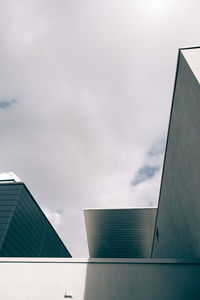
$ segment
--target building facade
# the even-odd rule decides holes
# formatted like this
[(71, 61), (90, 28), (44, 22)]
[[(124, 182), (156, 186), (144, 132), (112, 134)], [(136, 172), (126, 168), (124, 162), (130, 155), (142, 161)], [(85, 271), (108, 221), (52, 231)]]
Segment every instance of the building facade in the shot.
[(0, 256), (3, 257), (71, 257), (69, 252), (52, 226), (23, 182), (16, 182), (13, 180), (8, 180), (6, 181), (0, 181)]
[(90, 258), (150, 258), (151, 254), (157, 208), (127, 208), (125, 209), (90, 209), (84, 210), (86, 228), (89, 252)]

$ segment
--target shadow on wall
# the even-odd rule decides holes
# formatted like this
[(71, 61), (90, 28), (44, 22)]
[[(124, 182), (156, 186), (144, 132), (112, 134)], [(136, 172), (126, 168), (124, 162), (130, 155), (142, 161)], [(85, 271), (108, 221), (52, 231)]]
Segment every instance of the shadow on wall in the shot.
[(159, 299), (160, 300), (172, 300), (176, 299), (187, 300), (195, 300), (200, 299), (200, 287), (199, 282), (200, 264), (184, 263), (163, 263), (162, 261), (155, 263), (146, 263), (142, 262), (136, 263), (125, 262), (125, 259), (118, 262), (110, 260), (109, 261), (95, 262), (91, 259), (88, 264), (84, 300), (112, 300), (110, 299), (142, 300), (146, 299), (151, 300)]

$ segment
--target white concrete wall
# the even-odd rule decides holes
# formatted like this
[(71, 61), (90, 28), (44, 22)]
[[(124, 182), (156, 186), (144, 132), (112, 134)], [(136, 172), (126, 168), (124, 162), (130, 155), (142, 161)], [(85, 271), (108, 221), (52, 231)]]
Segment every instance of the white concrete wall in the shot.
[[(187, 58), (194, 55), (196, 52), (200, 54), (200, 48), (191, 50), (184, 50), (180, 52), (172, 110), (168, 136), (168, 140), (165, 158), (158, 210), (157, 214), (156, 231), (157, 235), (154, 239), (153, 253), (152, 257), (157, 258), (200, 259), (200, 84), (182, 53), (187, 52)], [(194, 62), (200, 66), (200, 61), (194, 60)]]
[(86, 259), (64, 259), (60, 260), (56, 259), (2, 259), (0, 261), (0, 299), (5, 300), (57, 300), (64, 299), (65, 292), (69, 291), (73, 298), (77, 300), (138, 300), (142, 299), (155, 300), (185, 300), (200, 299), (200, 287), (199, 283), (200, 267), (200, 261), (153, 260), (121, 259), (93, 259), (88, 262)]
[(53, 258), (50, 263), (47, 259), (41, 263), (31, 260), (31, 262), (19, 262), (19, 261), (11, 263), (0, 263), (0, 299), (5, 300), (9, 300), (13, 299), (18, 300), (53, 300), (64, 299), (64, 295), (66, 291), (73, 294), (73, 299), (84, 299), (85, 284), (87, 264), (74, 262), (68, 259), (61, 263), (53, 261)]

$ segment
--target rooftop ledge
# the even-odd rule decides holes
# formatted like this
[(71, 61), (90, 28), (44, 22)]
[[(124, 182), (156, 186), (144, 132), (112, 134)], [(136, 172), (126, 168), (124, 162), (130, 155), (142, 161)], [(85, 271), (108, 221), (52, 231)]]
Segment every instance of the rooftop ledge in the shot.
[(66, 263), (83, 264), (81, 263), (88, 264), (200, 264), (200, 259), (165, 259), (161, 258), (157, 259), (149, 259), (151, 258), (146, 259), (126, 258), (118, 258), (120, 259), (114, 258), (89, 258), (91, 259), (83, 258), (11, 258), (7, 258), (4, 257), (0, 258), (0, 263), (60, 263)]

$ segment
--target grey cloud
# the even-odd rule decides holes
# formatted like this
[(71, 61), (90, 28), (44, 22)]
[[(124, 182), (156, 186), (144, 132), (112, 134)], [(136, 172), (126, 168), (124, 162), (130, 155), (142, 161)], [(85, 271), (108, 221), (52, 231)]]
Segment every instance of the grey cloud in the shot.
[(152, 147), (147, 154), (150, 156), (154, 156), (163, 155), (165, 150), (165, 140), (163, 137), (161, 140), (152, 146)]
[(188, 4), (190, 11), (180, 0), (168, 2), (166, 9), (156, 6), (159, 1), (148, 0), (149, 6), (143, 5), (141, 0), (104, 0), (100, 1), (90, 0), (57, 1), (49, 0), (11, 1), (0, 2), (0, 38), (1, 42), (0, 53), (0, 99), (10, 101), (14, 94), (20, 101), (19, 105), (2, 104), (0, 121), (1, 141), (0, 172), (12, 170), (24, 181), (40, 205), (53, 214), (60, 215), (59, 222), (55, 226), (64, 241), (71, 251), (73, 256), (84, 256), (87, 251), (83, 215), (83, 207), (114, 207), (147, 206), (151, 201), (156, 202), (160, 176), (155, 176), (150, 180), (146, 180), (143, 189), (130, 188), (130, 178), (140, 170), (140, 177), (149, 178), (157, 170), (153, 169), (139, 170), (142, 165), (157, 168), (162, 165), (164, 143), (155, 142), (166, 136), (170, 109), (178, 47), (196, 44), (196, 40), (199, 35), (200, 20), (199, 16), (200, 2), (191, 0)]
[(6, 109), (12, 105), (17, 102), (17, 100), (13, 98), (14, 99), (4, 99), (0, 100), (0, 109)]
[(137, 171), (134, 178), (131, 182), (131, 186), (135, 186), (141, 183), (151, 179), (154, 177), (157, 172), (159, 172), (162, 166), (165, 147), (165, 140), (166, 139), (158, 137), (160, 138), (151, 146), (149, 151), (146, 154), (146, 158), (145, 162)]
[(158, 171), (160, 170), (160, 166), (150, 166), (146, 165), (142, 167), (141, 167), (136, 174), (134, 179), (131, 183), (132, 186), (135, 186), (143, 182), (153, 178)]

